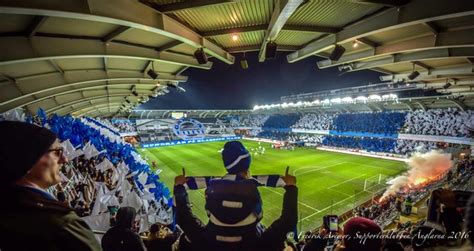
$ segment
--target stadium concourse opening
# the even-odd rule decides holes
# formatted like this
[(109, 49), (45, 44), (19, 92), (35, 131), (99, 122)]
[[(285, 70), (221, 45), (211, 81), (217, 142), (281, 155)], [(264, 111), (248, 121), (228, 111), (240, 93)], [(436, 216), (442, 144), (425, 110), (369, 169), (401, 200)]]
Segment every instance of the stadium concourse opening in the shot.
[(0, 250), (281, 250), (472, 250), (474, 241), (473, 151), (474, 145), (474, 0), (439, 1), (427, 0), (248, 0), (228, 1), (206, 0), (47, 0), (0, 1), (0, 130), (2, 137), (0, 148)]

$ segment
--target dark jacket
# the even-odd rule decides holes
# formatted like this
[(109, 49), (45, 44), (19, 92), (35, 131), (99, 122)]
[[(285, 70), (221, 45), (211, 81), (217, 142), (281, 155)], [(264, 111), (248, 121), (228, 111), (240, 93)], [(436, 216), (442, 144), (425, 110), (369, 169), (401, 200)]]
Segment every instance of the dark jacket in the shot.
[(144, 244), (139, 235), (131, 230), (134, 219), (135, 219), (136, 213), (135, 209), (129, 207), (119, 208), (116, 218), (116, 225), (108, 230), (105, 234), (102, 239), (102, 247), (104, 251), (142, 251), (146, 250)]
[(17, 251), (22, 250), (101, 250), (100, 246), (90, 228), (83, 220), (78, 217), (74, 211), (63, 202), (56, 201), (33, 189), (16, 186), (0, 187), (0, 198), (2, 198), (2, 203), (0, 203), (0, 250), (4, 251), (13, 250)]
[[(250, 239), (252, 243), (244, 242), (226, 246), (220, 246), (216, 247), (215, 244), (206, 240), (209, 225), (205, 225), (196, 217), (192, 213), (187, 193), (184, 186), (179, 185), (174, 187), (174, 192), (176, 203), (176, 218), (178, 225), (182, 228), (187, 239), (191, 242), (187, 250), (278, 250), (282, 250), (284, 246), (283, 242), (286, 240), (286, 234), (294, 230), (297, 222), (297, 186), (286, 186), (283, 202), (283, 207), (281, 216), (270, 225), (259, 237), (257, 229), (252, 231), (256, 236)], [(184, 239), (182, 237), (180, 241)]]

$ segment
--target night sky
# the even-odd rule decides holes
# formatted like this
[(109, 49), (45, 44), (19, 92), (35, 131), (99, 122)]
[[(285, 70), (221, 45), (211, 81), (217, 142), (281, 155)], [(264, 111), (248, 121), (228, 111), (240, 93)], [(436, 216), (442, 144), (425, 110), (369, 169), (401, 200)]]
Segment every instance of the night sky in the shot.
[(216, 59), (209, 59), (214, 62), (211, 70), (190, 68), (182, 74), (189, 77), (188, 81), (180, 84), (187, 92), (179, 92), (175, 89), (171, 89), (169, 94), (152, 99), (138, 109), (251, 109), (255, 105), (279, 103), (280, 96), (363, 85), (379, 82), (379, 73), (371, 71), (362, 71), (344, 74), (341, 77), (337, 67), (320, 70), (315, 63), (322, 58), (312, 57), (291, 64), (287, 62), (286, 57), (287, 52), (279, 52), (277, 58), (273, 60), (267, 60), (263, 63), (259, 63), (257, 58), (258, 52), (246, 53), (249, 66), (248, 70), (243, 70), (240, 66), (241, 53), (237, 54), (235, 64), (231, 65), (226, 64)]

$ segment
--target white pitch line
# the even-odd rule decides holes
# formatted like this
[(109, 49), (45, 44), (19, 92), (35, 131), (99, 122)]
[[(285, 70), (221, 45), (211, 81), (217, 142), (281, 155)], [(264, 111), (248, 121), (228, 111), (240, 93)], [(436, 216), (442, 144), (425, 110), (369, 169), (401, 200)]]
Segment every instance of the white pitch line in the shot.
[[(348, 162), (340, 162), (338, 163), (333, 164), (326, 166), (324, 166), (320, 168), (314, 169), (307, 171), (303, 172), (300, 174), (298, 175), (300, 175), (313, 172), (316, 171), (322, 170), (331, 167), (347, 163)], [(296, 176), (296, 171), (304, 169), (308, 169), (313, 167), (304, 167), (299, 169), (298, 169), (293, 172), (293, 175)]]
[(336, 184), (330, 187), (327, 188), (330, 189), (331, 189), (335, 187), (348, 182), (361, 177), (366, 175), (367, 174), (363, 174), (358, 176), (347, 180)]
[[(298, 201), (298, 203), (302, 205), (312, 209), (313, 210), (320, 212), (321, 211), (317, 209), (308, 205), (305, 203)], [(267, 187), (262, 187), (274, 193), (278, 194), (282, 196), (284, 196), (284, 194), (274, 190)]]
[(383, 169), (391, 171), (395, 170), (392, 168), (390, 168), (382, 166), (377, 166), (369, 164), (357, 163), (355, 164), (360, 165), (373, 168), (376, 169)]
[[(320, 210), (323, 211), (324, 211), (328, 209), (345, 201), (361, 193), (365, 192), (366, 191), (361, 191), (342, 200), (323, 209)], [(300, 222), (305, 220), (319, 213), (320, 212), (315, 212), (317, 213), (314, 213), (299, 220), (298, 222)]]
[(335, 192), (337, 192), (346, 196), (351, 196), (351, 195), (337, 190), (329, 188), (326, 188), (329, 190)]

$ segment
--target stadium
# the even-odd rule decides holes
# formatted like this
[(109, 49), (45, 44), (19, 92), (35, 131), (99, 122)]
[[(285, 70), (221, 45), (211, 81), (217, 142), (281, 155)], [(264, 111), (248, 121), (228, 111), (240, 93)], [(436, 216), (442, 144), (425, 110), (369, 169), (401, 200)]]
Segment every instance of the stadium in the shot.
[(207, 0), (146, 0), (0, 1), (0, 127), (3, 137), (0, 153), (0, 194), (6, 203), (0, 204), (0, 250), (350, 250), (471, 250), (474, 246), (474, 185), (472, 177), (474, 160), (474, 2), (470, 0), (435, 1), (427, 0), (249, 0), (229, 1)]

